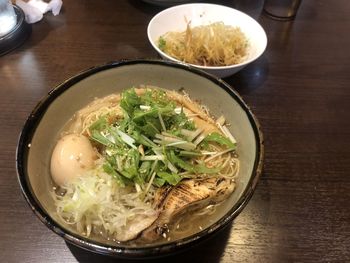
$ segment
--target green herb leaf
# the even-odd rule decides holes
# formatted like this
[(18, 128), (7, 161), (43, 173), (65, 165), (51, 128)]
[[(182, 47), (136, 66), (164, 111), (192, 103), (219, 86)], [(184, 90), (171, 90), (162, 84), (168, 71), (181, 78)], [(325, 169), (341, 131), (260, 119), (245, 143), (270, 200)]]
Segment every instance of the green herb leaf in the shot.
[(107, 120), (105, 116), (103, 116), (101, 117), (90, 126), (89, 129), (90, 131), (95, 130), (101, 130), (105, 129), (108, 125), (108, 124)]
[(209, 168), (203, 164), (199, 164), (195, 166), (195, 172), (201, 174), (214, 174), (219, 172), (222, 168), (223, 167), (219, 167)]
[(160, 36), (158, 42), (158, 46), (163, 52), (164, 50), (166, 45), (166, 41), (165, 40), (162, 36)]
[(137, 126), (140, 130), (144, 132), (146, 136), (153, 138), (154, 138), (154, 136), (158, 133), (159, 133), (160, 128), (157, 128), (153, 123), (149, 122), (148, 122), (143, 126)]
[(171, 162), (173, 163), (179, 167), (187, 171), (192, 172), (198, 174), (206, 173), (207, 174), (211, 174), (219, 172), (222, 168), (220, 167), (209, 168), (204, 165), (205, 164), (194, 165), (190, 164), (190, 163), (185, 161), (177, 156), (176, 155), (174, 152), (175, 151), (171, 151), (169, 155), (169, 160), (173, 161)]
[[(177, 130), (184, 129), (191, 130), (191, 131), (195, 130), (195, 126), (194, 122), (189, 119), (185, 114), (186, 113), (182, 112), (179, 114), (174, 114), (171, 119), (168, 120), (169, 124), (169, 130)], [(179, 132), (180, 134), (180, 131)]]
[(216, 132), (214, 132), (210, 134), (206, 136), (207, 137), (203, 140), (206, 142), (215, 142), (223, 146), (227, 146), (229, 148), (236, 148), (236, 144), (234, 144), (231, 140)]
[(181, 181), (182, 178), (177, 174), (164, 172), (159, 172), (158, 171), (157, 176), (163, 179), (168, 183), (172, 185), (176, 185), (177, 184)]
[(142, 123), (140, 122), (144, 121), (145, 116), (146, 117), (152, 117), (154, 118), (158, 117), (158, 109), (154, 108), (153, 109), (146, 111), (144, 111), (137, 109), (134, 111), (134, 116), (133, 121), (135, 121), (137, 123)]
[(130, 89), (123, 92), (121, 97), (120, 105), (125, 111), (129, 116), (133, 116), (134, 109), (139, 107), (140, 104), (141, 106), (141, 101), (140, 97), (136, 94), (135, 89)]
[(97, 130), (93, 130), (91, 135), (91, 139), (92, 139), (97, 142), (101, 144), (106, 146), (110, 146), (112, 144), (110, 140), (109, 140), (105, 137), (99, 132)]
[(168, 153), (168, 158), (172, 163), (181, 168), (187, 171), (194, 172), (194, 166), (191, 164), (187, 162), (176, 156), (174, 151), (170, 151), (169, 155)]
[(125, 169), (120, 171), (119, 170), (120, 174), (129, 179), (131, 179), (136, 175), (132, 173), (134, 171), (130, 171), (132, 172), (130, 173), (129, 169)]
[(165, 179), (158, 177), (154, 178), (154, 179), (152, 184), (158, 187), (160, 187), (164, 185), (166, 181), (165, 180)]
[(140, 131), (135, 131), (137, 130), (133, 131), (132, 137), (133, 137), (138, 144), (141, 144), (148, 147), (156, 147), (156, 144), (149, 139), (145, 136), (140, 133)]
[(105, 163), (103, 166), (103, 170), (108, 174), (115, 178), (120, 186), (125, 187), (125, 183), (122, 178), (113, 168), (109, 163)]

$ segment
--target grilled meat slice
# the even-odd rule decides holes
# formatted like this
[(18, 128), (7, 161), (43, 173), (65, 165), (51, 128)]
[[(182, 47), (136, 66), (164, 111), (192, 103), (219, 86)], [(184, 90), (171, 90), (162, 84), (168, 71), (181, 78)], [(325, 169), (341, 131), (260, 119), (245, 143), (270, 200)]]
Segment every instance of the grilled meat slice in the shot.
[(183, 212), (188, 209), (195, 207), (197, 210), (211, 204), (215, 204), (225, 199), (234, 191), (235, 183), (230, 179), (222, 177), (210, 177), (212, 178), (198, 179), (189, 179), (181, 181), (179, 184), (172, 188), (161, 188), (157, 193), (155, 199), (155, 206), (160, 210), (158, 219), (147, 229), (142, 234), (142, 239), (153, 241), (159, 238), (168, 231), (167, 226), (175, 216)]
[(128, 241), (136, 238), (142, 231), (146, 229), (154, 223), (158, 216), (158, 213), (149, 213), (151, 214), (139, 215), (135, 216), (125, 227), (124, 231), (120, 231), (122, 232), (116, 234), (115, 236), (118, 241)]

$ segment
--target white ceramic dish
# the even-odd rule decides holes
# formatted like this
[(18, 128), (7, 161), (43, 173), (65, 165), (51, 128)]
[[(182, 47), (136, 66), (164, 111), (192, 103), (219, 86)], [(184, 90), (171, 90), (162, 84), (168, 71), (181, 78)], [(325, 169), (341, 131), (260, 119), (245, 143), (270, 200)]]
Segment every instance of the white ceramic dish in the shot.
[(191, 22), (192, 27), (201, 25), (205, 25), (220, 21), (227, 25), (237, 26), (241, 29), (248, 39), (249, 43), (249, 49), (247, 59), (243, 62), (239, 64), (228, 66), (211, 67), (207, 66), (191, 65), (197, 68), (204, 70), (219, 77), (227, 77), (237, 72), (256, 59), (263, 54), (267, 44), (267, 38), (264, 30), (257, 21), (244, 13), (232, 8), (220, 5), (196, 3), (194, 4), (187, 4), (175, 6), (164, 10), (152, 18), (148, 25), (147, 32), (149, 41), (157, 52), (165, 59), (177, 62), (182, 62), (166, 54), (158, 48), (157, 42), (159, 37), (169, 31), (185, 31), (187, 24), (186, 20)]

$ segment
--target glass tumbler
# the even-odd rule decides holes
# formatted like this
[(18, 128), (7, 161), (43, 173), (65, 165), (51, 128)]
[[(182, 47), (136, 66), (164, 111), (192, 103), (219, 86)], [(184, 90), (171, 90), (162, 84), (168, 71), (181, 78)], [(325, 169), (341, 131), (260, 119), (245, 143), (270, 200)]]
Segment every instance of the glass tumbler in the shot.
[(13, 7), (11, 2), (8, 0), (0, 0), (0, 37), (4, 36), (14, 28), (17, 22), (17, 18)]
[(280, 20), (290, 20), (294, 19), (297, 13), (299, 7), (302, 1), (303, 0), (265, 0), (264, 5), (264, 12), (269, 16), (272, 18)]

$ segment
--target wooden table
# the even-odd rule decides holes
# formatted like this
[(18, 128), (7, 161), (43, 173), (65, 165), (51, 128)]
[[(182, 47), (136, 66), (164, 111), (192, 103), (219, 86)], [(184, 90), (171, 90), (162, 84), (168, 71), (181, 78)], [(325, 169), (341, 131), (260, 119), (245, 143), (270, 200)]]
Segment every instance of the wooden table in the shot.
[[(313, 0), (303, 1), (296, 19), (290, 22), (275, 21), (261, 14), (262, 1), (215, 1), (244, 11), (258, 20), (267, 32), (269, 43), (264, 55), (236, 75), (226, 79), (243, 97), (260, 120), (265, 137), (265, 169), (252, 200), (232, 224), (210, 240), (184, 253), (155, 262), (350, 262), (350, 33), (350, 5), (348, 0)], [(130, 262), (92, 254), (67, 244), (58, 236), (49, 230), (33, 215), (21, 194), (16, 176), (15, 155), (17, 140), (23, 124), (36, 103), (53, 87), (81, 70), (110, 61), (125, 58), (157, 58), (157, 54), (148, 42), (146, 32), (147, 25), (152, 16), (163, 9), (139, 1), (75, 0), (65, 0), (63, 9), (59, 15), (46, 14), (42, 21), (32, 26), (32, 35), (21, 47), (0, 58), (0, 262)]]

